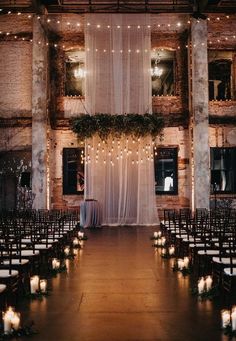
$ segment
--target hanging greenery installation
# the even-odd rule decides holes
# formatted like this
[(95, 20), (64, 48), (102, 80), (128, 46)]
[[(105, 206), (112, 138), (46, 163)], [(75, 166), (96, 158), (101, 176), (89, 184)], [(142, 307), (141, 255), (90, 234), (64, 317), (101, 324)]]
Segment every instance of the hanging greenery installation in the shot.
[(137, 138), (144, 137), (150, 135), (153, 139), (161, 135), (164, 127), (164, 122), (163, 118), (156, 114), (147, 114), (147, 113), (143, 115), (137, 114), (112, 115), (108, 114), (99, 113), (94, 115), (82, 114), (76, 117), (71, 120), (71, 127), (73, 131), (77, 134), (79, 140), (84, 140), (90, 138), (97, 134), (100, 138), (106, 140), (110, 136), (118, 138), (123, 135), (127, 136), (129, 135)]

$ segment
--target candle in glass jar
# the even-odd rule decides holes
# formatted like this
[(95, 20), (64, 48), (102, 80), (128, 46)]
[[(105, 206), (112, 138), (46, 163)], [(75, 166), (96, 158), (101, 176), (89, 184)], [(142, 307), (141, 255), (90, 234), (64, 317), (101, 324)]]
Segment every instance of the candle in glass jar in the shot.
[(56, 269), (57, 263), (57, 259), (55, 258), (53, 258), (52, 263), (52, 269)]
[(73, 255), (77, 255), (78, 253), (78, 249), (73, 249)]
[(164, 246), (166, 241), (166, 238), (165, 237), (161, 237), (161, 245)]
[(47, 280), (43, 279), (41, 280), (40, 281), (40, 290), (42, 293), (46, 293), (47, 289)]
[(80, 239), (84, 238), (84, 232), (80, 231), (78, 232), (78, 236)]
[(12, 308), (13, 307), (9, 307), (7, 311), (4, 313), (3, 314), (3, 320), (4, 334), (8, 334), (11, 333), (12, 323), (12, 321), (11, 323), (13, 316), (14, 318), (14, 312)]
[(178, 268), (180, 270), (182, 270), (184, 266), (184, 262), (183, 259), (179, 258), (177, 262)]
[(175, 247), (173, 245), (169, 247), (169, 255), (174, 255), (175, 251)]
[(231, 319), (232, 331), (236, 331), (236, 307), (235, 305), (232, 309), (231, 315)]
[(66, 248), (65, 246), (64, 252), (66, 256), (68, 256), (70, 252), (70, 248), (67, 246)]
[(16, 332), (19, 328), (20, 326), (20, 314), (14, 313), (14, 315), (11, 320), (12, 327)]
[(184, 262), (183, 260), (184, 264), (184, 267), (187, 269), (189, 266), (189, 257), (184, 257)]
[(230, 324), (230, 311), (228, 310), (222, 310), (221, 314), (222, 322), (222, 328), (225, 328), (229, 326)]
[(158, 232), (156, 230), (153, 235), (156, 240), (158, 237)]
[(59, 269), (60, 267), (60, 260), (57, 260), (56, 263), (56, 268), (54, 269)]
[(162, 245), (162, 243), (161, 239), (158, 239), (157, 241), (157, 245), (160, 246)]
[(30, 283), (30, 290), (31, 294), (35, 294), (38, 291), (39, 287), (39, 277), (37, 276), (33, 276), (32, 278), (31, 276)]
[(162, 256), (165, 256), (166, 254), (166, 249), (164, 247), (161, 252)]
[(205, 288), (205, 281), (203, 277), (201, 277), (201, 278), (198, 282), (198, 293), (201, 294), (204, 292)]
[(77, 237), (76, 236), (73, 240), (73, 245), (75, 246), (79, 244), (79, 241)]
[(207, 276), (206, 280), (205, 281), (206, 285), (206, 289), (207, 291), (211, 290), (212, 286), (212, 282), (213, 282), (212, 276)]

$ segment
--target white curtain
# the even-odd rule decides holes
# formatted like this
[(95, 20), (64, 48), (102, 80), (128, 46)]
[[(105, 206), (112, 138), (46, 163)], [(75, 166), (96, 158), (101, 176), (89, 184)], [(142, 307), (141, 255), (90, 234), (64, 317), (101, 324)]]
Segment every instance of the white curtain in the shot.
[[(149, 15), (105, 14), (87, 14), (85, 19), (86, 78), (85, 91), (85, 104), (87, 111), (91, 114), (99, 113), (114, 114), (136, 113), (143, 114), (151, 111), (150, 45), (150, 38)], [(103, 224), (136, 224), (145, 225), (158, 223), (154, 189), (154, 173), (152, 140), (148, 137), (140, 140), (124, 137), (117, 139), (110, 139), (104, 143), (97, 136), (86, 143), (86, 190), (85, 197), (99, 200), (103, 209)]]

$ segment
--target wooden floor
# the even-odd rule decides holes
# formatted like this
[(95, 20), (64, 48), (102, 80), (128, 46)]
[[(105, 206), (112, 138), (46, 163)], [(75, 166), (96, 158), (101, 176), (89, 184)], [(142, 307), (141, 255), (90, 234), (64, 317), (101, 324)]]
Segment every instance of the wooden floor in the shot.
[(120, 227), (108, 228), (86, 231), (88, 239), (76, 258), (67, 262), (68, 272), (60, 274), (51, 281), (52, 291), (50, 296), (40, 301), (25, 301), (21, 304), (22, 318), (25, 323), (32, 320), (39, 331), (38, 335), (33, 336), (32, 340), (49, 341), (144, 341), (165, 340), (172, 341), (176, 340), (183, 341), (206, 340), (211, 341), (228, 340), (221, 331), (220, 314), (221, 304), (217, 302), (206, 301), (201, 303), (191, 293), (190, 279), (172, 271), (171, 260), (165, 260), (153, 249), (150, 237), (153, 233), (153, 228), (141, 227)]

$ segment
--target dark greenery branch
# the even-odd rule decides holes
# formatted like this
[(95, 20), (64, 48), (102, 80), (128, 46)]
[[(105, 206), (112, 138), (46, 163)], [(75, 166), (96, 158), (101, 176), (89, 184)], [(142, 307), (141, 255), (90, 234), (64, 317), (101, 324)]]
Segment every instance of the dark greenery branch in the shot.
[(162, 135), (162, 133), (164, 126), (164, 119), (157, 114), (145, 114), (143, 115), (137, 114), (114, 115), (99, 113), (94, 115), (82, 114), (77, 117), (73, 118), (70, 123), (72, 129), (77, 135), (80, 140), (83, 140), (87, 138), (90, 138), (97, 134), (100, 138), (106, 140), (110, 136), (114, 137), (119, 138), (123, 135), (130, 136), (138, 138), (148, 136), (155, 138)]

